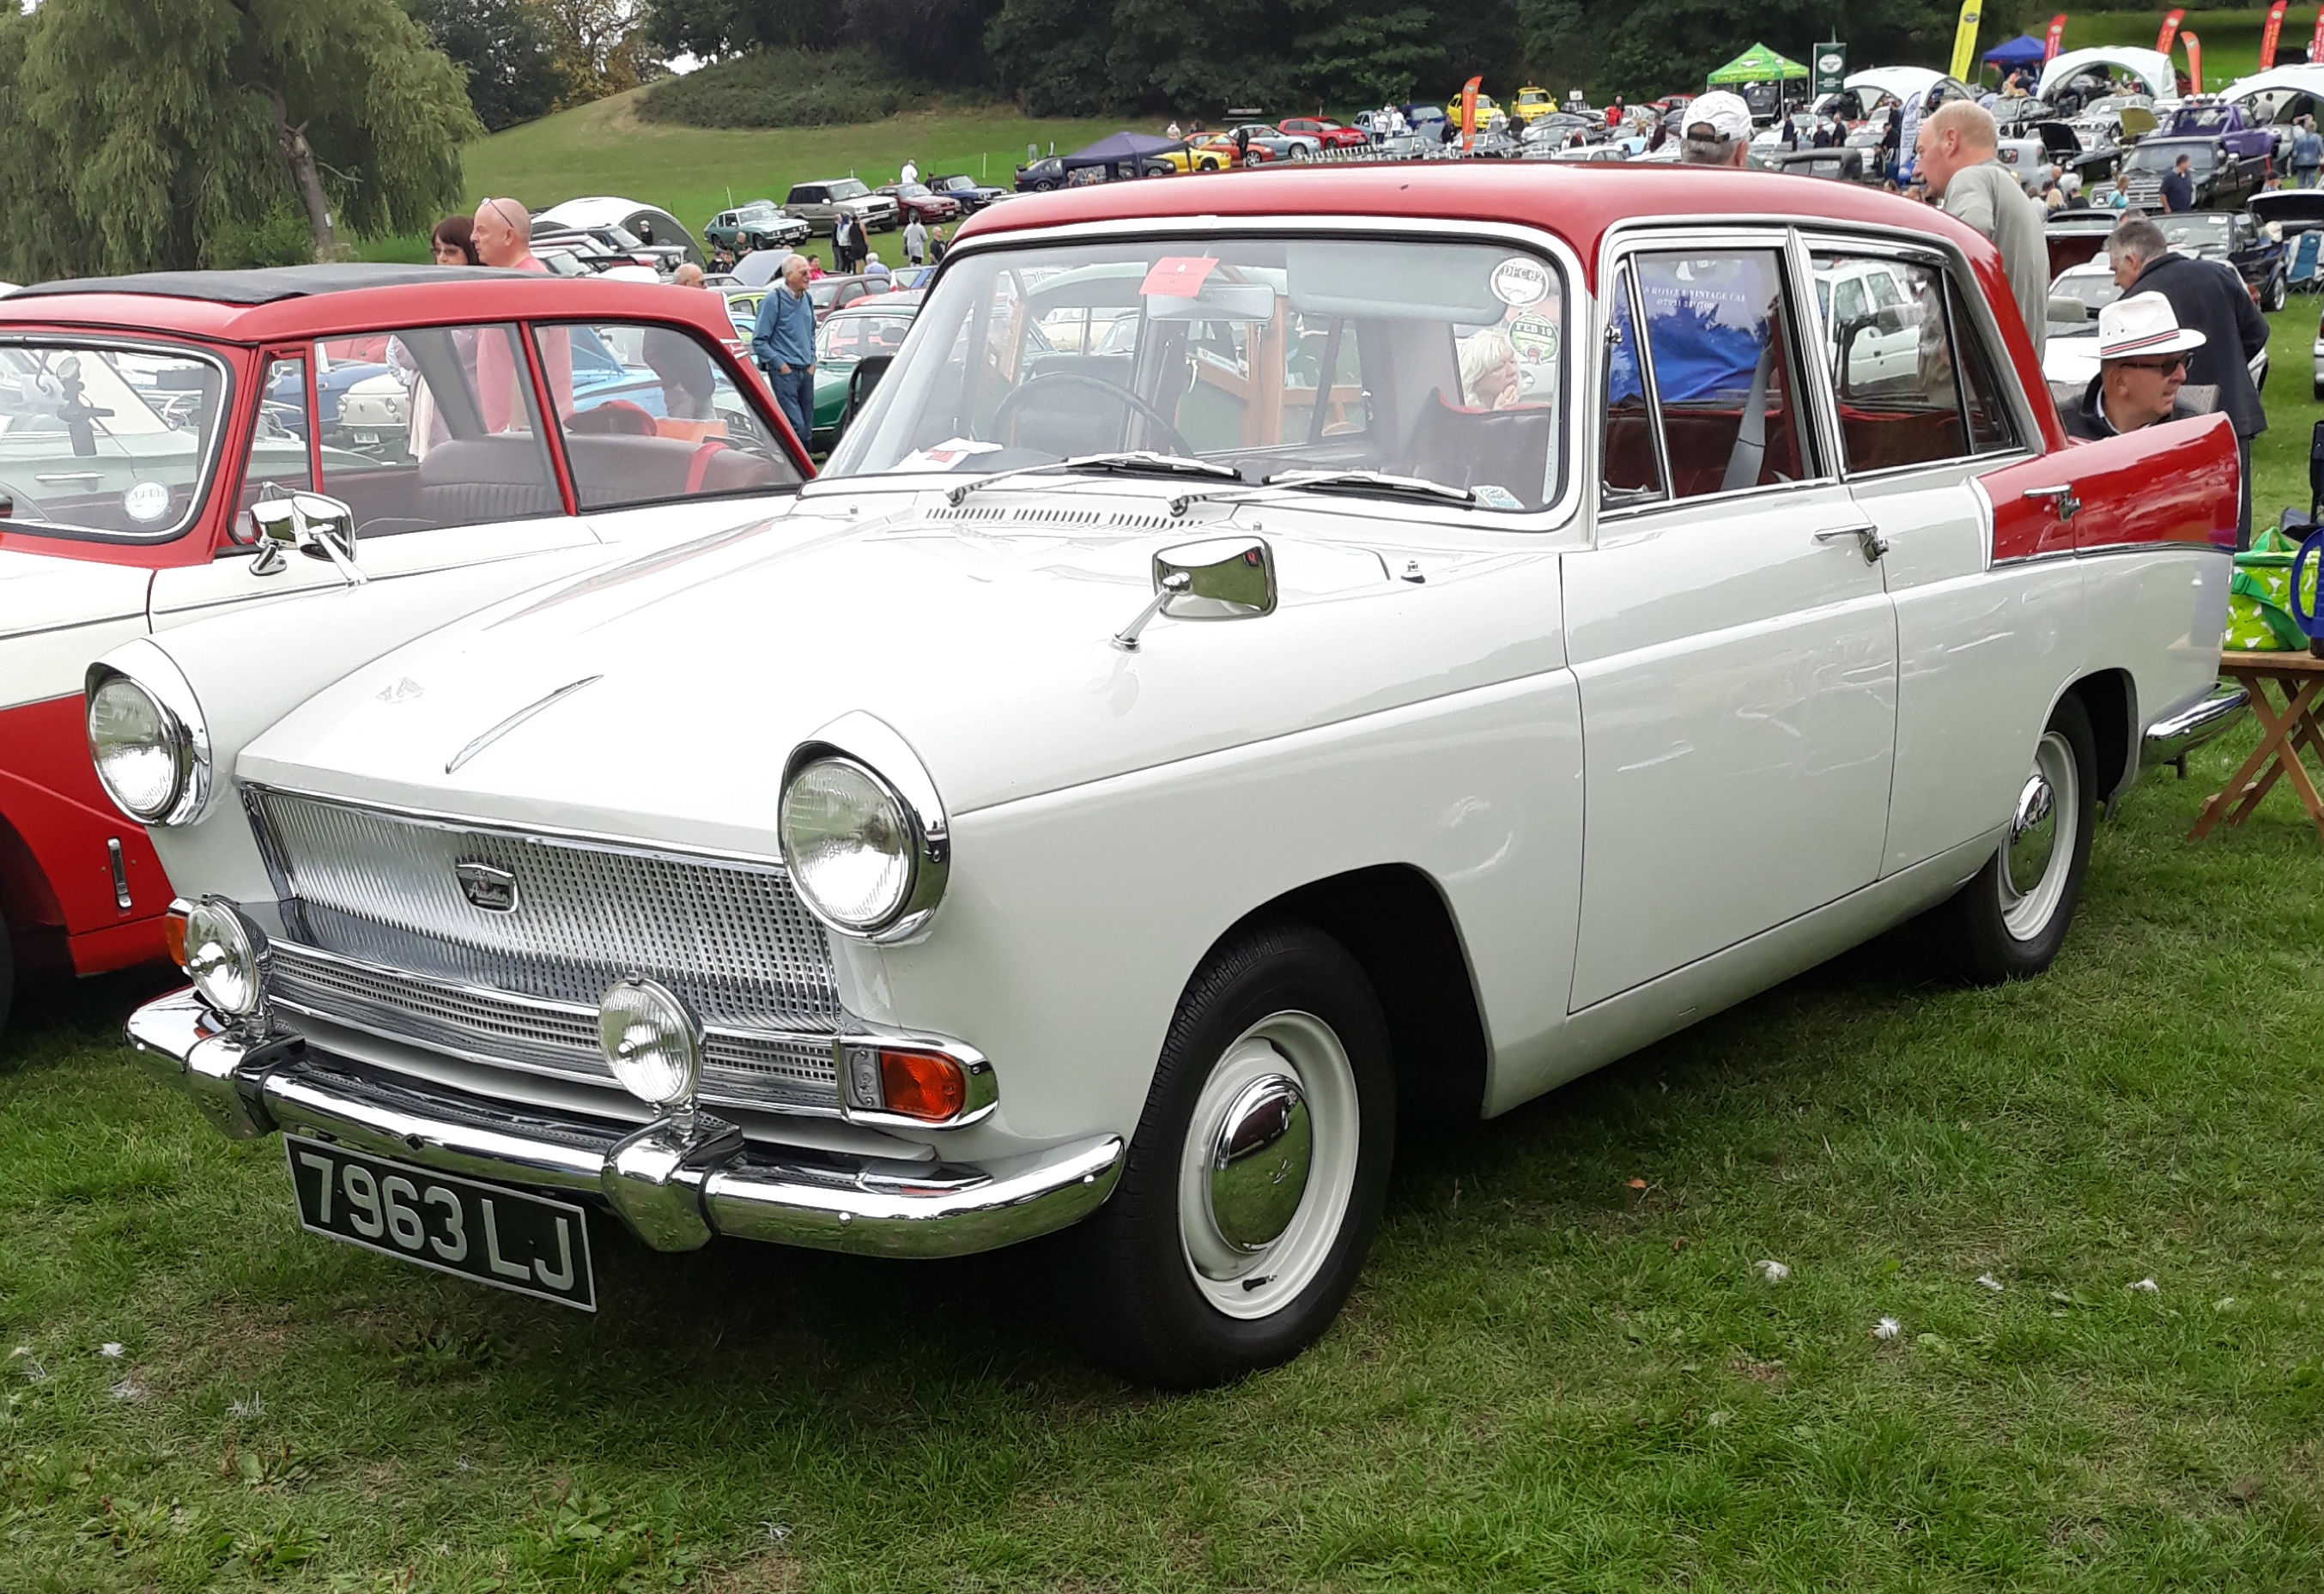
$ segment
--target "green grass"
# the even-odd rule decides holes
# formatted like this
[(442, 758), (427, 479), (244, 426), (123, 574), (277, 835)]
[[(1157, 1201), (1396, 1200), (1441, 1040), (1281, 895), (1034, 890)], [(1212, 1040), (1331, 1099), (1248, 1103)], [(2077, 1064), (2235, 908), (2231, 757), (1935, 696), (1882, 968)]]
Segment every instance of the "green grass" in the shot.
[[(762, 196), (780, 201), (795, 182), (853, 174), (875, 187), (896, 180), (903, 160), (915, 157), (923, 176), (958, 170), (1008, 187), (1029, 144), (1070, 152), (1125, 126), (1146, 128), (1132, 119), (1071, 120), (1027, 118), (1006, 108), (944, 110), (850, 125), (716, 131), (641, 121), (633, 104), (641, 89), (541, 119), (473, 143), (462, 152), (470, 206), (487, 197), (512, 197), (534, 208), (586, 195), (618, 195), (666, 207), (696, 232), (728, 204)], [(362, 250), (366, 259), (416, 262), (428, 258), (425, 237), (378, 240)], [(900, 259), (900, 246), (883, 237), (874, 243), (892, 264)], [(827, 258), (828, 243), (817, 239), (815, 250)]]
[[(2255, 72), (2267, 6), (2255, 8), (2189, 12), (2181, 23), (2181, 32), (2193, 32), (2200, 37), (2205, 88), (2221, 90), (2235, 78)], [(2153, 50), (2166, 6), (2147, 12), (2070, 13), (2061, 47), (2070, 51), (2113, 44)], [(2316, 14), (2294, 6), (2288, 12), (2279, 41), (2280, 47), (2306, 47), (2313, 29)], [(2024, 30), (2040, 37), (2047, 23), (2046, 17), (2028, 20)], [(2183, 70), (2186, 64), (2183, 45), (2173, 43), (2173, 63)], [(1997, 39), (1982, 40), (1981, 48), (1991, 48)]]
[[(2282, 788), (2247, 825), (2190, 846), (2181, 838), (2248, 739), (2137, 786), (2097, 838), (2083, 915), (2050, 976), (1998, 991), (1927, 986), (1898, 942), (1857, 952), (1497, 1122), (1406, 1147), (1374, 1258), (1343, 1319), (1308, 1356), (1234, 1388), (1184, 1398), (1125, 1388), (1084, 1368), (1049, 1325), (1036, 1252), (934, 1265), (883, 1264), (732, 1244), (661, 1257), (597, 1224), (602, 1313), (587, 1318), (426, 1273), (300, 1232), (277, 1140), (233, 1146), (126, 1060), (116, 1025), (152, 981), (130, 976), (28, 992), (0, 1051), (0, 1589), (2312, 1589), (2324, 1582), (2324, 1257), (2314, 1217), (2324, 1166), (2324, 849)], [(2314, 300), (2278, 317), (2273, 429), (2261, 446), (2259, 503), (2304, 498)], [(1761, 1258), (1794, 1269), (1778, 1286), (1753, 1277)]]

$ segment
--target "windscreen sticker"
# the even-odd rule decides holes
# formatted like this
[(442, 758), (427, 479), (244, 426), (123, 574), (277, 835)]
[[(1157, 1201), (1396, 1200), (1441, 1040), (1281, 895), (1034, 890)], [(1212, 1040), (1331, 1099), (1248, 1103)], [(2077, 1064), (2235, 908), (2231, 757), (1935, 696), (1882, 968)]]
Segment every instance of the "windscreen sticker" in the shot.
[(976, 441), (956, 437), (907, 456), (888, 469), (891, 472), (950, 470), (964, 459), (982, 454), (998, 452), (1003, 445), (996, 442)]
[(149, 523), (167, 515), (170, 506), (170, 492), (166, 485), (159, 482), (149, 481), (137, 483), (124, 493), (123, 502), (124, 512), (132, 519), (142, 523)]
[(1208, 276), (1221, 263), (1214, 257), (1165, 257), (1157, 260), (1140, 286), (1140, 295), (1191, 299), (1197, 296)]
[(1505, 259), (1494, 268), (1489, 280), (1492, 293), (1505, 305), (1520, 309), (1526, 309), (1541, 302), (1550, 295), (1553, 285), (1548, 267), (1531, 257), (1513, 256)]
[(1502, 510), (1522, 510), (1525, 506), (1522, 500), (1504, 487), (1494, 484), (1479, 484), (1471, 488), (1477, 502), (1486, 507)]

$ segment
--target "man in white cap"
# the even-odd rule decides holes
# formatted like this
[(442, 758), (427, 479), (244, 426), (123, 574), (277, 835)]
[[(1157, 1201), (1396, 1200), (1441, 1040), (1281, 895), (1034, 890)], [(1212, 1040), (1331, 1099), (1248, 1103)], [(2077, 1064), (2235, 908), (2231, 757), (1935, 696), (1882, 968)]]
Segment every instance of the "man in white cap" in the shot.
[(2098, 339), (2100, 367), (2080, 399), (2061, 416), (2070, 438), (2096, 441), (2204, 410), (2183, 397), (2189, 354), (2208, 341), (2202, 332), (2180, 326), (2171, 302), (2157, 291), (2126, 296), (2100, 309)]
[(1684, 164), (1738, 168), (1746, 165), (1753, 128), (1750, 110), (1739, 96), (1725, 90), (1715, 90), (1693, 98), (1683, 111), (1681, 160)]

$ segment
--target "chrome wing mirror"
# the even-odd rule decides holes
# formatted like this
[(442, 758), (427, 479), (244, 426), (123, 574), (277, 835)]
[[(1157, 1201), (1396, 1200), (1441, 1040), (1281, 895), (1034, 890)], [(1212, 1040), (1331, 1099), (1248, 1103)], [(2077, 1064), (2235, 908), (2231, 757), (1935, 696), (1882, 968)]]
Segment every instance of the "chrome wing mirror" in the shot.
[(1139, 633), (1157, 613), (1185, 620), (1227, 620), (1261, 617), (1273, 612), (1277, 603), (1277, 585), (1269, 544), (1259, 537), (1232, 537), (1182, 545), (1157, 552), (1153, 560), (1154, 598), (1112, 641), (1115, 648), (1127, 652), (1138, 651)]
[(353, 559), (356, 542), (353, 511), (342, 502), (309, 493), (294, 493), (286, 496), (262, 498), (250, 508), (251, 542), (260, 549), (251, 573), (263, 577), (281, 571), (286, 553), (296, 550), (310, 557), (327, 559), (348, 585), (360, 585), (368, 579)]

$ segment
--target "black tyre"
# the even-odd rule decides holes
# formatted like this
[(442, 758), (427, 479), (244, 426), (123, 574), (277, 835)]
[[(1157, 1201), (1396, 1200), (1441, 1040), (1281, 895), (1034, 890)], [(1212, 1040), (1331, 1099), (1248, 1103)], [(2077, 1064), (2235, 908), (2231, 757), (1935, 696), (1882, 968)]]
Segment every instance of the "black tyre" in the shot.
[(1264, 163), (1266, 157), (1256, 150), (1245, 153), (1242, 159), (1242, 164), (1247, 168), (1257, 168)]
[(2288, 299), (2288, 283), (2286, 274), (2279, 271), (2272, 277), (2265, 293), (2265, 302), (2264, 308), (2270, 312), (2279, 311), (2285, 308)]
[(2091, 726), (2080, 699), (2068, 696), (2056, 708), (2037, 746), (2004, 843), (1978, 875), (1930, 917), (1942, 952), (1958, 975), (1977, 983), (1998, 983), (2042, 973), (2052, 964), (2066, 937), (2082, 891), (2097, 813), (2098, 776)]
[(1070, 1236), (1086, 1346), (1092, 1359), (1132, 1380), (1180, 1390), (1215, 1385), (1292, 1359), (1329, 1328), (1356, 1280), (1379, 1221), (1394, 1143), (1395, 1088), (1385, 1021), (1364, 972), (1336, 941), (1307, 925), (1286, 922), (1254, 929), (1219, 950), (1193, 977), (1175, 1014), (1119, 1185), (1105, 1208)]

